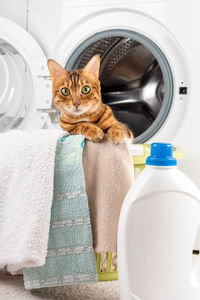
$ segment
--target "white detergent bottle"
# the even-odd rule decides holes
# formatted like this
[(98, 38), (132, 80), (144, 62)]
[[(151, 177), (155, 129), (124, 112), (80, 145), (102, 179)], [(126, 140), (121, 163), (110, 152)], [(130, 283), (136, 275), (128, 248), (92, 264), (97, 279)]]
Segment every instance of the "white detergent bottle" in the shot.
[(176, 160), (173, 156), (173, 148), (171, 144), (159, 143), (153, 143), (151, 146), (151, 156), (147, 158), (145, 170), (137, 177), (135, 182), (128, 192), (122, 207), (119, 221), (118, 236), (118, 269), (120, 296), (120, 300), (200, 300), (200, 255), (193, 256), (193, 249), (198, 229), (200, 225), (200, 192), (190, 179), (177, 169), (177, 164)]

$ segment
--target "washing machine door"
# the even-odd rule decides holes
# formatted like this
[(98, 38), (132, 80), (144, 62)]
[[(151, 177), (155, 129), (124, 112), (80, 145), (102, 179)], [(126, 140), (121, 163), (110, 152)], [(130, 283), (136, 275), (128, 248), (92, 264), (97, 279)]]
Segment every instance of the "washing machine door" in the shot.
[(162, 24), (151, 17), (136, 11), (116, 8), (117, 9), (99, 11), (87, 16), (72, 26), (58, 40), (50, 56), (62, 64), (67, 70), (75, 68), (82, 69), (92, 56), (98, 53), (101, 57), (101, 62), (100, 75), (102, 98), (103, 102), (111, 107), (117, 119), (122, 122), (127, 124), (134, 134), (136, 143), (140, 143), (156, 141), (169, 141), (173, 142), (173, 138), (177, 133), (184, 118), (188, 103), (188, 92), (190, 88), (189, 70), (186, 58), (180, 46), (174, 37)]
[(21, 128), (30, 128), (34, 129), (44, 127), (46, 115), (41, 110), (50, 107), (51, 92), (51, 88), (47, 83), (46, 79), (49, 74), (46, 65), (46, 56), (35, 40), (25, 30), (15, 23), (5, 18), (0, 17), (0, 131), (6, 131), (10, 129)]

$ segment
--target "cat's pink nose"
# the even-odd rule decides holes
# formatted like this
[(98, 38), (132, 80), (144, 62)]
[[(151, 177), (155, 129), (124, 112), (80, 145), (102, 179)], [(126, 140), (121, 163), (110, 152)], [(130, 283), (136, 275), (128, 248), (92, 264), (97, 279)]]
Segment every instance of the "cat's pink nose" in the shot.
[(73, 105), (77, 108), (80, 104), (81, 103), (73, 103)]

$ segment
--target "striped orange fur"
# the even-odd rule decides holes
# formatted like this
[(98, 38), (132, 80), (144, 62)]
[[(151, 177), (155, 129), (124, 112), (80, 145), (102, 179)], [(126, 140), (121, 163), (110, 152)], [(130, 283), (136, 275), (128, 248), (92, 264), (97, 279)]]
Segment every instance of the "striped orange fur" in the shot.
[(55, 105), (61, 112), (60, 124), (63, 130), (67, 131), (71, 134), (83, 134), (88, 139), (95, 142), (101, 141), (105, 133), (111, 141), (116, 144), (122, 142), (125, 137), (131, 138), (132, 143), (134, 138), (132, 133), (126, 125), (121, 123), (116, 120), (110, 107), (104, 104), (101, 99), (101, 92), (99, 78), (98, 80), (99, 75), (100, 59), (99, 55), (94, 55), (83, 70), (77, 70), (67, 71), (58, 64), (58, 63), (51, 59), (48, 60), (48, 66), (53, 82), (53, 97)]

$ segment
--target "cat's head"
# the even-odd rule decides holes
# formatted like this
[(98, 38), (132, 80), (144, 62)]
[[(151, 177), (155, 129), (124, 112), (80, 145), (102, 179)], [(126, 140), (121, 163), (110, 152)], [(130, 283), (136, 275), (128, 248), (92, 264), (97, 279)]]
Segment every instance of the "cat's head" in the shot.
[(67, 71), (62, 67), (58, 63), (51, 59), (48, 60), (48, 65), (49, 71), (51, 75), (53, 83), (53, 96), (55, 104), (61, 112), (69, 114), (71, 117), (75, 116), (79, 116), (83, 114), (92, 113), (97, 110), (102, 103), (101, 101), (100, 84), (99, 80), (98, 80), (100, 64), (100, 55), (94, 55), (85, 67), (81, 70), (77, 70)]

